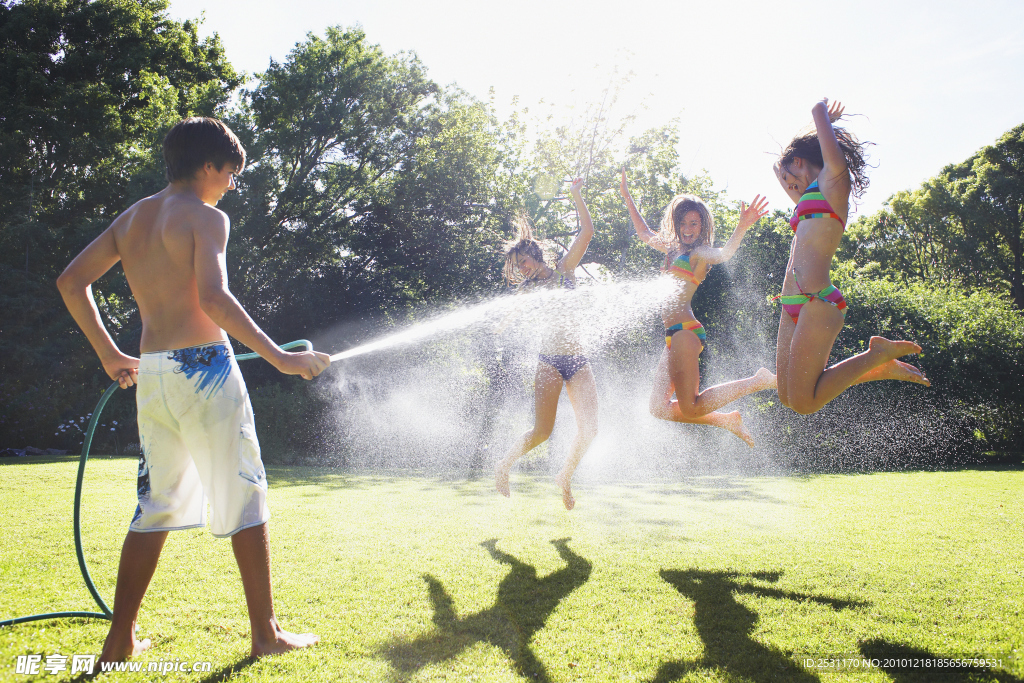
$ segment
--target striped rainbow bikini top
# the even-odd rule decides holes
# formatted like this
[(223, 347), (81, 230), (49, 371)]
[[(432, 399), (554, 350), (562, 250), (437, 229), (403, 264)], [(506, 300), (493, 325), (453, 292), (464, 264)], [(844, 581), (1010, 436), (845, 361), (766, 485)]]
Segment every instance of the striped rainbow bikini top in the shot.
[(845, 231), (845, 223), (833, 209), (823, 195), (816, 180), (808, 186), (797, 205), (794, 213), (790, 220), (790, 225), (793, 231), (797, 230), (800, 221), (812, 218), (830, 217), (838, 220)]
[(667, 254), (666, 256), (666, 265), (662, 267), (661, 271), (689, 281), (694, 284), (698, 285), (702, 282), (695, 278), (689, 259), (689, 254), (682, 254), (669, 263)]

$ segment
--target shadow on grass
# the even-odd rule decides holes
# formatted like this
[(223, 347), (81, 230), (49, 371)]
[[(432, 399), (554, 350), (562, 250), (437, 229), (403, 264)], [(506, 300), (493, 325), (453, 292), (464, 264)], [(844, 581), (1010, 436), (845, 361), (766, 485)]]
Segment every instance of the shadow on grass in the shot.
[[(425, 489), (444, 489), (460, 496), (477, 496), (483, 488), (489, 489), (492, 472), (477, 473), (458, 467), (447, 469), (436, 467), (378, 468), (314, 465), (297, 465), (265, 462), (269, 481), (274, 487), (313, 486), (329, 490), (366, 490), (377, 486), (401, 483), (418, 480)], [(793, 503), (756, 487), (751, 483), (767, 479), (789, 479), (799, 482), (811, 481), (822, 476), (860, 476), (883, 470), (866, 470), (862, 472), (795, 472), (765, 476), (712, 474), (698, 477), (676, 477), (654, 476), (632, 480), (598, 478), (582, 482), (586, 486), (609, 484), (628, 490), (637, 490), (652, 496), (683, 497), (705, 502), (746, 502), (789, 506)], [(517, 487), (530, 492), (549, 484), (551, 478), (544, 470), (521, 472), (530, 475), (517, 480)], [(967, 467), (956, 470), (936, 470), (914, 469), (900, 470), (901, 473), (947, 471), (973, 471), (1014, 472), (1024, 470), (1024, 466), (992, 466)], [(40, 456), (36, 459), (41, 462), (76, 460), (78, 456), (59, 456), (49, 459)], [(6, 458), (1, 460), (17, 460), (21, 463), (25, 458)], [(104, 459), (116, 456), (98, 456)], [(138, 456), (128, 456), (136, 461)]]
[(222, 683), (231, 679), (257, 661), (256, 658), (248, 656), (212, 672), (200, 679), (200, 683)]
[(366, 490), (382, 484), (389, 484), (409, 478), (415, 478), (415, 473), (411, 472), (405, 475), (391, 472), (349, 471), (333, 468), (267, 464), (266, 468), (268, 481), (272, 487), (313, 486), (330, 490)]
[[(937, 655), (926, 650), (903, 644), (879, 639), (873, 639), (860, 644), (860, 652), (866, 658), (878, 660), (880, 669), (890, 676), (895, 683), (1024, 683), (1024, 680), (1009, 673), (982, 666), (974, 668), (952, 668), (936, 665), (940, 659), (949, 659), (950, 655)], [(993, 659), (994, 657), (977, 656), (977, 659)], [(968, 655), (957, 659), (972, 659)]]
[(1013, 460), (999, 461), (973, 461), (963, 464), (937, 465), (933, 467), (916, 466), (881, 468), (883, 467), (830, 471), (825, 468), (817, 468), (795, 469), (784, 475), (798, 481), (808, 481), (823, 477), (855, 477), (873, 474), (906, 474), (929, 473), (965, 473), (988, 472), (1024, 472), (1024, 463)]
[(757, 683), (782, 680), (808, 683), (821, 680), (807, 671), (783, 651), (765, 646), (751, 638), (759, 616), (737, 601), (734, 594), (743, 593), (764, 597), (797, 601), (811, 601), (837, 610), (863, 606), (863, 602), (842, 600), (751, 585), (749, 580), (776, 583), (782, 572), (757, 572), (746, 574), (724, 571), (662, 570), (660, 576), (694, 603), (694, 624), (704, 645), (702, 657), (667, 662), (661, 665), (651, 683), (667, 683), (699, 670), (719, 670)]
[(467, 473), (463, 471), (444, 472), (413, 468), (403, 469), (373, 469), (294, 465), (266, 464), (268, 480), (272, 486), (280, 487), (297, 486), (314, 486), (331, 490), (367, 490), (381, 485), (404, 484), (415, 481), (425, 490), (459, 490), (467, 488), (474, 494), (478, 493), (480, 484), (467, 478)]
[(573, 552), (568, 546), (569, 538), (551, 541), (567, 566), (539, 579), (535, 568), (496, 548), (496, 539), (481, 543), (495, 560), (512, 568), (499, 584), (497, 598), (493, 606), (462, 618), (456, 616), (454, 601), (440, 581), (428, 574), (424, 575), (434, 613), (435, 630), (412, 641), (396, 640), (384, 646), (380, 651), (404, 678), (430, 664), (451, 660), (477, 643), (486, 643), (501, 649), (514, 663), (520, 676), (539, 681), (550, 681), (545, 665), (531, 651), (530, 642), (535, 633), (540, 630), (561, 601), (588, 580), (592, 569), (592, 563)]
[[(7, 465), (39, 465), (69, 463), (77, 464), (81, 457), (81, 453), (70, 453), (65, 455), (47, 455), (16, 457), (0, 457), (0, 467)], [(138, 454), (132, 455), (123, 455), (90, 454), (89, 461), (104, 460), (125, 460), (137, 463), (139, 458)]]

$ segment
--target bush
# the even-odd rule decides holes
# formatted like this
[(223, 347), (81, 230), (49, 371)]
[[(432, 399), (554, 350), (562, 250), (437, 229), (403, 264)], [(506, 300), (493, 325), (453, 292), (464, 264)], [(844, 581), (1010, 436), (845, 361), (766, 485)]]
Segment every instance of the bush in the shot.
[(249, 395), (253, 408), (258, 438), (264, 462), (272, 464), (290, 464), (311, 456), (320, 456), (332, 449), (334, 444), (327, 445), (330, 435), (327, 431), (334, 421), (329, 419), (330, 404), (319, 397), (321, 389), (316, 382), (308, 383), (299, 378), (286, 377), (279, 379), (248, 381)]
[(984, 291), (966, 293), (958, 288), (917, 283), (908, 285), (856, 277), (850, 267), (836, 273), (835, 282), (844, 292), (850, 307), (846, 326), (836, 346), (836, 354), (845, 356), (863, 349), (872, 334), (915, 341), (922, 346), (922, 354), (911, 362), (918, 363), (932, 382), (933, 405), (942, 407), (943, 415), (961, 438), (967, 431), (978, 448), (1020, 451), (1024, 445), (1024, 385), (1021, 380), (1024, 363), (1024, 319), (1006, 296)]

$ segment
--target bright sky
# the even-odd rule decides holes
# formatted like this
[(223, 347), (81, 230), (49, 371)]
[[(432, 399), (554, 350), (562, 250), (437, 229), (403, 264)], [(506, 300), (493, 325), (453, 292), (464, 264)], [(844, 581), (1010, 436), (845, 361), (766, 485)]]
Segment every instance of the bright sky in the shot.
[(644, 127), (679, 119), (681, 170), (689, 175), (706, 168), (718, 187), (737, 200), (767, 193), (773, 209), (792, 207), (771, 172), (772, 153), (810, 122), (810, 107), (823, 96), (843, 101), (849, 113), (863, 114), (846, 124), (863, 140), (873, 140), (871, 182), (860, 212), (874, 212), (895, 191), (914, 188), (947, 164), (961, 161), (1024, 120), (1024, 3), (1019, 0), (850, 0), (842, 2), (639, 0), (614, 3), (537, 0), (509, 0), (503, 3), (460, 0), (339, 0), (237, 1), (171, 0), (170, 15), (178, 20), (206, 15), (201, 34), (219, 33), (234, 67), (252, 73), (264, 70), (272, 57), (280, 62), (310, 32), (322, 35), (327, 25), (362, 26), (368, 38), (389, 53), (415, 51), (435, 82), (458, 85), (483, 100), (493, 85), (500, 106), (518, 94), (521, 104), (552, 103), (569, 104), (597, 96), (615, 68), (635, 72), (630, 101), (645, 100)]

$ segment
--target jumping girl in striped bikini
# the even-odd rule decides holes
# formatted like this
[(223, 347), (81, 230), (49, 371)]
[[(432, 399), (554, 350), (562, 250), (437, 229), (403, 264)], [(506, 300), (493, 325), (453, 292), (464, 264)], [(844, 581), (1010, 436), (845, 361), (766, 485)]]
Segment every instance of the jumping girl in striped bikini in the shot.
[(868, 350), (827, 368), (828, 357), (844, 322), (847, 306), (841, 292), (831, 284), (829, 273), (831, 261), (842, 237), (849, 211), (849, 196), (860, 197), (868, 185), (863, 145), (845, 129), (833, 126), (845, 110), (838, 101), (830, 107), (826, 98), (811, 108), (815, 131), (794, 138), (773, 168), (779, 182), (797, 205), (790, 224), (795, 233), (780, 299), (784, 310), (781, 314), (777, 346), (778, 393), (782, 403), (800, 414), (814, 413), (852, 385), (875, 380), (892, 379), (931, 385), (918, 368), (895, 359), (920, 352), (921, 346), (909, 341), (893, 341), (877, 336), (871, 337)]
[(658, 234), (650, 230), (632, 200), (623, 169), (620, 190), (627, 205), (633, 225), (640, 239), (666, 255), (663, 271), (673, 276), (677, 283), (675, 295), (665, 302), (663, 313), (667, 346), (661, 356), (650, 400), (650, 412), (659, 419), (720, 427), (731, 432), (753, 447), (754, 440), (744, 426), (739, 412), (721, 413), (718, 409), (748, 394), (776, 387), (776, 377), (763, 367), (750, 377), (717, 385), (701, 391), (698, 359), (706, 341), (705, 328), (695, 319), (690, 301), (712, 265), (729, 260), (736, 252), (747, 230), (767, 213), (767, 200), (757, 195), (749, 207), (742, 203), (739, 223), (724, 247), (713, 248), (714, 232), (713, 218), (703, 201), (692, 195), (677, 195), (666, 208)]
[[(545, 331), (535, 377), (535, 425), (518, 438), (504, 458), (495, 465), (496, 490), (506, 497), (510, 495), (509, 474), (514, 463), (528, 452), (548, 439), (553, 429), (559, 397), (564, 384), (575, 415), (578, 429), (564, 466), (556, 477), (566, 510), (571, 510), (576, 505), (571, 489), (571, 479), (582, 457), (597, 434), (598, 397), (594, 376), (587, 358), (583, 353), (571, 310), (546, 311), (552, 318), (543, 324)], [(594, 234), (592, 219), (581, 194), (584, 179), (576, 178), (571, 185), (570, 192), (580, 218), (580, 229), (566, 253), (552, 268), (545, 263), (542, 245), (532, 236), (532, 230), (524, 217), (519, 228), (518, 240), (507, 248), (504, 274), (508, 282), (521, 282), (521, 292), (540, 287), (575, 290), (576, 284), (574, 272), (582, 259)]]

